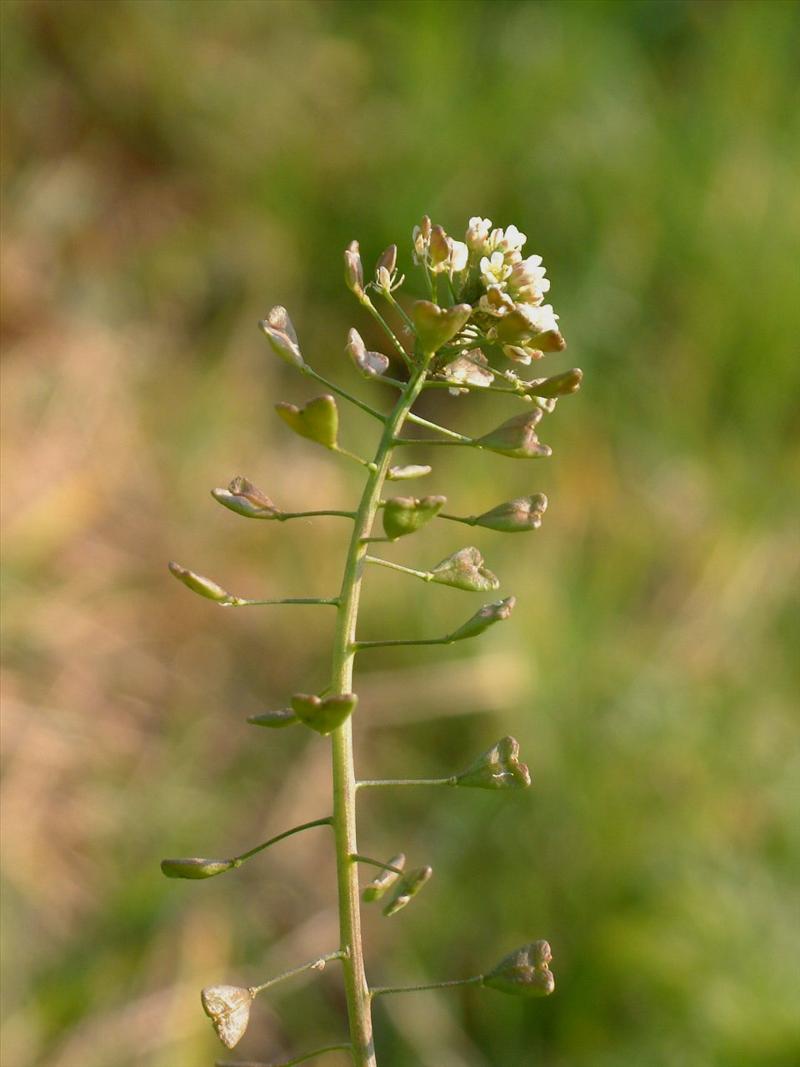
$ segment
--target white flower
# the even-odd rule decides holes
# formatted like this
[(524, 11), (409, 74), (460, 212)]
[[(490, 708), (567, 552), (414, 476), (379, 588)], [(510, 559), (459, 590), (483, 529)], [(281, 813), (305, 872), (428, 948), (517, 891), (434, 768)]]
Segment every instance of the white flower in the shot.
[(508, 288), (511, 295), (518, 301), (539, 305), (550, 288), (550, 281), (545, 277), (546, 269), (541, 266), (542, 260), (541, 256), (532, 255), (527, 258), (515, 263), (511, 269), (508, 281)]
[(504, 230), (499, 228), (492, 231), (489, 240), (490, 247), (493, 252), (500, 252), (512, 262), (517, 261), (520, 257), (520, 252), (527, 239), (526, 235), (520, 232), (516, 226), (512, 224)]
[(479, 309), (483, 312), (498, 317), (502, 316), (513, 310), (515, 306), (514, 302), (508, 294), (504, 292), (501, 286), (495, 285), (491, 285), (487, 287), (487, 292), (480, 297), (479, 304)]
[(492, 224), (490, 218), (483, 219), (478, 216), (470, 217), (466, 234), (466, 241), (467, 245), (471, 250), (482, 253), (489, 251), (489, 236)]
[(520, 304), (516, 307), (525, 317), (535, 329), (537, 333), (553, 332), (558, 333), (558, 315), (555, 314), (552, 305), (547, 304), (539, 306), (534, 306), (530, 304)]
[(492, 286), (503, 286), (511, 274), (512, 267), (506, 263), (502, 252), (496, 250), (490, 257), (484, 256), (480, 261), (480, 269), (481, 277), (487, 287)]
[(451, 239), (450, 262), (450, 274), (456, 273), (464, 270), (467, 265), (469, 254), (469, 249), (466, 243)]

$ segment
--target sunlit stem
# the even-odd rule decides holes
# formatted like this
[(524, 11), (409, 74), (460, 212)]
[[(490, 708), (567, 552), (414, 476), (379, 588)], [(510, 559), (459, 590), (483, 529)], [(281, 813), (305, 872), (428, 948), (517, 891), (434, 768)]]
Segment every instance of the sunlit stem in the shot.
[(337, 445), (329, 449), (336, 453), (352, 460), (371, 471), (375, 470), (375, 464), (371, 461), (365, 459)]
[(258, 986), (249, 987), (249, 991), (252, 997), (255, 997), (265, 990), (283, 981), (309, 970), (323, 970), (327, 963), (334, 960), (340, 960), (346, 958), (346, 953), (342, 950), (337, 950), (322, 956), (318, 957), (299, 966), (286, 971)]
[(478, 385), (474, 383), (449, 381), (445, 380), (430, 380), (425, 383), (424, 389), (454, 389), (465, 390), (486, 393), (484, 392), (496, 393), (509, 396), (515, 396), (524, 401), (532, 402), (532, 398), (518, 389), (486, 385)]
[(436, 518), (441, 518), (457, 522), (471, 526), (475, 526), (479, 517), (477, 516), (471, 516), (461, 517), (439, 512)]
[(261, 606), (270, 605), (327, 605), (338, 606), (339, 598), (301, 598), (257, 599), (249, 599), (232, 596), (228, 599), (217, 601), (223, 607)]
[(281, 512), (275, 517), (280, 521), (284, 521), (299, 518), (330, 516), (335, 516), (348, 518), (352, 520), (355, 518), (355, 512), (342, 510), (317, 510), (313, 511), (289, 512)]
[(324, 377), (314, 370), (306, 363), (301, 370), (303, 374), (314, 379), (325, 386), (338, 395), (374, 418), (383, 423), (386, 421), (386, 416), (366, 403)]
[(276, 1063), (277, 1062), (267, 1063), (258, 1061), (241, 1061), (219, 1060), (215, 1061), (217, 1067), (293, 1067), (328, 1052), (337, 1051), (352, 1051), (352, 1045), (348, 1043), (341, 1043), (322, 1047), (296, 1057)]
[(413, 361), (406, 350), (389, 325), (377, 309), (365, 292), (359, 299), (363, 307), (372, 315), (382, 328), (392, 343), (394, 349), (408, 367), (413, 367)]
[(275, 836), (253, 848), (231, 859), (233, 866), (237, 867), (250, 858), (278, 842), (303, 831), (316, 827), (328, 825), (332, 825), (332, 817), (328, 816), (296, 826)]
[(450, 437), (442, 439), (436, 438), (395, 438), (394, 445), (434, 445), (465, 446), (480, 447), (474, 439), (452, 433)]
[[(364, 557), (366, 562), (382, 566), (394, 570), (409, 574), (430, 583), (433, 578), (432, 572), (426, 571), (422, 571), (411, 568), (386, 560), (368, 555)], [(378, 539), (369, 539), (373, 541)]]
[(387, 300), (397, 313), (401, 317), (408, 328), (413, 332), (415, 332), (413, 321), (411, 319), (393, 295), (392, 293), (387, 291), (383, 294)]
[(362, 780), (356, 782), (356, 789), (369, 788), (397, 787), (414, 786), (453, 786), (457, 785), (457, 779), (455, 775), (447, 778), (415, 779)]
[(361, 651), (365, 649), (387, 647), (408, 646), (441, 645), (454, 643), (452, 636), (448, 635), (443, 637), (434, 639), (415, 639), (364, 641), (357, 641), (351, 646), (354, 651)]
[(464, 443), (471, 442), (471, 439), (447, 428), (430, 421), (412, 412), (409, 415), (407, 421), (426, 428), (438, 432), (459, 443)]
[[(406, 873), (400, 868), (374, 859), (360, 854), (351, 854), (350, 859), (354, 862), (367, 864), (381, 869), (390, 871), (399, 875)], [(359, 784), (357, 781), (356, 787), (357, 789)]]
[(390, 994), (424, 991), (482, 983), (484, 975), (477, 975), (464, 979), (458, 979), (429, 984), (398, 987), (377, 987), (371, 990), (371, 996), (374, 1000), (375, 997)]

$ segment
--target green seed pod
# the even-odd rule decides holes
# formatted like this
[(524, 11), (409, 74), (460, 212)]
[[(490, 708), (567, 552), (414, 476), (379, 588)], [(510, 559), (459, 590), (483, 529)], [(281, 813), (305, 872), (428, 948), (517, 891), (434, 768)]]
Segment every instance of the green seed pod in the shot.
[(272, 729), (280, 729), (298, 722), (299, 720), (294, 711), (290, 708), (285, 708), (281, 709), (277, 709), (253, 715), (247, 718), (247, 723)]
[(482, 555), (478, 549), (470, 546), (457, 551), (439, 563), (431, 572), (433, 582), (469, 591), (493, 591), (499, 588), (500, 580), (486, 568)]
[(218, 985), (204, 988), (201, 993), (201, 1000), (204, 1011), (209, 1017), (220, 1039), (228, 1049), (234, 1048), (246, 1031), (249, 1020), (250, 1010), (253, 999), (252, 989), (225, 985)]
[(456, 641), (470, 638), (479, 635), (496, 623), (507, 619), (513, 610), (517, 599), (513, 595), (497, 602), (492, 602), (481, 607), (477, 613), (449, 636), (449, 641)]
[(571, 394), (577, 392), (580, 388), (583, 376), (582, 370), (578, 368), (573, 368), (565, 372), (548, 378), (538, 379), (525, 383), (525, 393), (530, 396), (546, 398), (554, 398)]
[(364, 294), (363, 285), (363, 270), (358, 241), (352, 240), (344, 252), (345, 274), (345, 282), (348, 288), (356, 295), (360, 297)]
[[(396, 882), (400, 875), (397, 871), (381, 870), (378, 874), (364, 889), (362, 895), (363, 901), (369, 903), (381, 899), (385, 894)], [(404, 853), (400, 853), (387, 860), (387, 865), (401, 870), (405, 867), (406, 858)]]
[(258, 324), (265, 334), (274, 352), (281, 358), (295, 367), (302, 368), (305, 364), (300, 350), (296, 333), (288, 313), (283, 306), (275, 306), (269, 312), (267, 318)]
[(470, 317), (473, 308), (468, 304), (458, 304), (446, 310), (429, 301), (416, 301), (412, 308), (412, 316), (419, 341), (423, 351), (427, 354), (435, 352), (459, 333)]
[(219, 860), (203, 858), (178, 858), (161, 860), (161, 869), (164, 875), (170, 878), (176, 878), (196, 880), (213, 877), (237, 866), (236, 862), (232, 860)]
[(390, 359), (384, 354), (367, 350), (362, 338), (355, 329), (351, 328), (348, 335), (348, 342), (346, 346), (346, 351), (359, 373), (366, 378), (374, 378), (384, 374), (389, 369)]
[(244, 477), (237, 476), (230, 483), (227, 489), (219, 488), (212, 489), (212, 496), (222, 505), (240, 515), (260, 519), (278, 519), (282, 513), (264, 493)]
[(183, 567), (172, 560), (168, 565), (171, 573), (188, 588), (199, 595), (219, 603), (230, 603), (234, 598), (227, 591), (209, 579)]
[(429, 865), (411, 871), (402, 877), (396, 885), (389, 901), (383, 909), (384, 916), (389, 917), (395, 914), (407, 905), (413, 897), (417, 895), (433, 874), (433, 870)]
[(483, 978), (483, 985), (508, 994), (529, 997), (541, 997), (550, 995), (555, 989), (555, 979), (548, 966), (553, 958), (548, 941), (541, 940), (521, 947), (511, 953), (498, 963), (496, 967)]
[(407, 465), (403, 466), (394, 466), (390, 468), (387, 474), (387, 480), (408, 480), (424, 476), (431, 473), (432, 467), (428, 465)]
[(482, 448), (514, 458), (529, 458), (546, 457), (552, 454), (551, 448), (539, 442), (535, 429), (542, 416), (541, 410), (536, 408), (511, 418), (489, 433), (477, 439), (475, 443)]
[(386, 501), (383, 510), (382, 520), (385, 533), (391, 540), (413, 533), (434, 518), (446, 502), (445, 496), (427, 496), (422, 498), (404, 497), (394, 497)]
[(275, 409), (281, 418), (299, 435), (316, 442), (331, 450), (337, 447), (338, 427), (338, 411), (334, 396), (324, 395), (310, 400), (301, 408), (286, 402), (281, 402), (275, 405)]
[(463, 772), (456, 777), (456, 784), (460, 786), (493, 789), (524, 788), (531, 785), (531, 777), (527, 765), (519, 761), (519, 743), (513, 737), (507, 736), (498, 741), (495, 745), (483, 754)]
[(298, 719), (310, 728), (323, 735), (327, 735), (344, 723), (354, 710), (359, 699), (355, 693), (329, 696), (322, 699), (314, 695), (300, 694), (294, 695), (291, 700), (292, 708)]
[(539, 528), (548, 503), (546, 495), (540, 494), (518, 498), (501, 504), (469, 521), (474, 525), (506, 533), (522, 532)]

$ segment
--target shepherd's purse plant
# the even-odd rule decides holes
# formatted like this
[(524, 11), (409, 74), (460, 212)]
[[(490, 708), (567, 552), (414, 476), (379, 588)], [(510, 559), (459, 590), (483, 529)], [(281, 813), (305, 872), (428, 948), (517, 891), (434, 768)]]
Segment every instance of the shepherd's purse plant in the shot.
[[(381, 902), (384, 916), (396, 915), (420, 892), (433, 874), (430, 866), (407, 867), (403, 852), (384, 860), (362, 854), (357, 843), (356, 800), (362, 789), (439, 788), (515, 789), (529, 787), (531, 779), (514, 737), (503, 737), (462, 772), (435, 779), (362, 780), (355, 773), (351, 720), (359, 705), (353, 679), (356, 656), (375, 648), (402, 645), (446, 645), (476, 637), (510, 617), (516, 601), (513, 595), (486, 603), (457, 628), (442, 636), (363, 639), (357, 629), (362, 583), (369, 566), (385, 567), (423, 581), (485, 595), (501, 585), (474, 546), (463, 546), (429, 569), (413, 569), (374, 554), (378, 544), (387, 545), (418, 531), (435, 518), (505, 533), (523, 533), (539, 528), (548, 502), (543, 494), (520, 496), (467, 517), (447, 513), (444, 496), (385, 495), (385, 484), (420, 478), (430, 473), (430, 465), (394, 463), (395, 452), (419, 444), (479, 449), (518, 459), (536, 459), (552, 453), (537, 437), (538, 424), (562, 397), (578, 390), (583, 373), (577, 368), (550, 377), (526, 379), (513, 370), (566, 347), (552, 306), (543, 302), (550, 285), (539, 255), (522, 256), (526, 237), (514, 226), (494, 229), (489, 219), (470, 218), (464, 241), (455, 240), (426, 216), (413, 232), (413, 261), (422, 271), (429, 299), (401, 301), (394, 295), (404, 282), (397, 269), (397, 246), (391, 245), (378, 259), (373, 279), (366, 284), (357, 241), (344, 251), (346, 285), (385, 333), (389, 354), (368, 350), (357, 330), (350, 330), (345, 350), (357, 374), (379, 380), (397, 391), (396, 403), (384, 414), (320, 375), (308, 362), (286, 309), (275, 306), (260, 325), (274, 353), (300, 373), (330, 390), (300, 406), (278, 402), (276, 413), (296, 433), (363, 467), (366, 481), (356, 510), (286, 511), (243, 476), (212, 492), (217, 502), (243, 517), (279, 523), (303, 516), (341, 516), (353, 523), (339, 594), (329, 598), (248, 599), (230, 593), (210, 579), (171, 562), (171, 573), (192, 591), (225, 607), (265, 604), (327, 605), (336, 611), (330, 683), (321, 694), (295, 693), (284, 707), (253, 716), (247, 721), (265, 729), (306, 728), (330, 738), (333, 781), (332, 814), (295, 826), (233, 858), (167, 858), (160, 866), (170, 878), (206, 879), (234, 869), (277, 842), (312, 827), (329, 826), (335, 847), (340, 935), (338, 945), (291, 970), (254, 986), (210, 985), (201, 992), (202, 1005), (223, 1044), (231, 1050), (245, 1033), (253, 1000), (275, 984), (307, 970), (320, 970), (333, 960), (341, 966), (348, 1016), (347, 1036), (332, 1036), (331, 1043), (281, 1062), (288, 1067), (334, 1050), (348, 1050), (356, 1067), (377, 1067), (371, 1008), (378, 997), (414, 991), (471, 984), (522, 997), (544, 997), (554, 992), (550, 945), (537, 939), (512, 951), (483, 973), (410, 987), (372, 987), (367, 979), (361, 930), (361, 902)], [(446, 389), (455, 395), (481, 391), (501, 394), (524, 409), (479, 437), (469, 437), (414, 414), (413, 406), (423, 390)], [(339, 444), (339, 415), (335, 395), (359, 407), (379, 424), (379, 440), (372, 459), (355, 456)], [(359, 884), (359, 866), (378, 870), (363, 890)], [(405, 436), (406, 423), (434, 436)], [(373, 296), (391, 308), (392, 328)]]

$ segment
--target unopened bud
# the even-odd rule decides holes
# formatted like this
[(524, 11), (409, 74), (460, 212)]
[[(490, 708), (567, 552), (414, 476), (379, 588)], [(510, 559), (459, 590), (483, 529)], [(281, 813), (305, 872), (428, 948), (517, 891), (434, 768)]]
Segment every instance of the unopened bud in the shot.
[(500, 581), (486, 566), (479, 550), (474, 547), (466, 547), (452, 554), (431, 570), (433, 582), (469, 591), (493, 591), (499, 588)]
[(413, 533), (434, 518), (446, 502), (445, 496), (427, 496), (422, 498), (404, 497), (395, 497), (387, 500), (384, 506), (382, 520), (385, 533), (391, 540)]
[(209, 1017), (220, 1039), (227, 1048), (232, 1049), (244, 1035), (249, 1021), (250, 1009), (253, 999), (252, 989), (227, 985), (218, 985), (204, 988), (201, 993), (201, 1000), (204, 1011)]
[(381, 353), (367, 350), (363, 340), (357, 330), (351, 328), (348, 335), (348, 342), (346, 346), (346, 351), (359, 372), (366, 378), (372, 378), (382, 375), (388, 370), (390, 362), (389, 358)]
[(577, 392), (580, 388), (583, 376), (582, 370), (578, 368), (573, 368), (565, 372), (551, 377), (533, 380), (525, 384), (525, 393), (531, 396), (546, 398), (556, 398)]
[(387, 474), (387, 480), (407, 480), (425, 476), (431, 473), (432, 469), (431, 465), (407, 465), (403, 466), (394, 466), (390, 468)]
[(161, 869), (164, 875), (171, 878), (176, 878), (196, 880), (210, 878), (238, 866), (235, 860), (219, 860), (203, 858), (178, 858), (161, 860)]
[(296, 333), (288, 313), (284, 307), (276, 306), (271, 309), (266, 318), (258, 324), (265, 334), (274, 352), (283, 359), (294, 366), (302, 368), (305, 364), (299, 347)]
[(489, 433), (475, 440), (475, 445), (514, 458), (529, 458), (546, 457), (552, 454), (550, 447), (540, 443), (536, 434), (535, 429), (542, 416), (542, 411), (537, 408), (511, 418)]
[(358, 241), (352, 240), (344, 252), (345, 272), (345, 281), (347, 286), (355, 295), (360, 297), (364, 295), (363, 284), (363, 270)]
[(315, 695), (297, 694), (292, 697), (292, 708), (298, 719), (310, 728), (323, 735), (328, 735), (344, 723), (356, 707), (359, 698), (355, 693), (327, 696), (322, 699)]
[(431, 230), (430, 243), (430, 261), (432, 269), (436, 272), (449, 262), (451, 248), (450, 241), (443, 227), (439, 225), (434, 225)]
[(169, 571), (190, 590), (204, 597), (219, 603), (229, 602), (233, 599), (231, 594), (214, 582), (207, 578), (183, 567), (172, 560), (169, 564)]
[(260, 519), (278, 519), (282, 513), (264, 493), (244, 477), (237, 476), (230, 483), (227, 489), (219, 488), (212, 489), (212, 495), (219, 503), (240, 515)]
[(548, 503), (546, 495), (540, 494), (518, 498), (501, 504), (470, 520), (471, 524), (503, 532), (523, 532), (540, 527)]
[(384, 916), (388, 917), (393, 915), (406, 906), (413, 897), (417, 895), (434, 873), (430, 866), (425, 866), (411, 871), (402, 877), (396, 885), (391, 898), (383, 910)]
[(425, 214), (420, 225), (414, 227), (412, 235), (414, 254), (414, 261), (418, 263), (423, 261), (427, 255), (431, 237), (432, 226), (430, 218)]
[(456, 641), (474, 637), (481, 634), (493, 625), (508, 618), (513, 610), (517, 599), (513, 595), (497, 602), (492, 602), (481, 607), (477, 613), (449, 636), (449, 641)]
[(494, 746), (482, 755), (462, 773), (456, 777), (456, 784), (460, 786), (490, 789), (525, 788), (531, 785), (531, 777), (527, 765), (519, 761), (519, 744), (513, 737), (507, 736), (498, 741)]
[(279, 729), (293, 724), (299, 721), (298, 717), (291, 708), (282, 708), (256, 714), (248, 717), (247, 722), (251, 724), (272, 729)]
[(470, 318), (472, 307), (468, 304), (460, 304), (444, 309), (429, 301), (415, 301), (412, 310), (412, 316), (418, 338), (423, 350), (427, 354), (433, 353), (457, 335)]
[(521, 345), (516, 345), (504, 344), (502, 348), (504, 355), (511, 360), (528, 366), (532, 360), (537, 360), (543, 358), (544, 354), (541, 350)]
[(275, 409), (281, 418), (299, 435), (316, 442), (331, 450), (337, 447), (338, 427), (338, 411), (334, 396), (324, 395), (310, 400), (301, 409), (292, 403), (282, 402), (275, 405)]
[(551, 949), (547, 941), (541, 940), (521, 947), (509, 954), (491, 971), (483, 979), (483, 985), (508, 994), (529, 997), (543, 997), (551, 994), (555, 987), (555, 979), (549, 968), (552, 957)]
[(400, 853), (387, 860), (387, 866), (396, 868), (399, 870), (381, 870), (377, 876), (363, 889), (362, 898), (364, 902), (373, 902), (382, 898), (385, 894), (396, 882), (400, 876), (399, 872), (405, 867), (406, 858), (404, 853)]
[(393, 274), (396, 268), (397, 260), (397, 247), (395, 243), (386, 248), (379, 258), (376, 265), (376, 269), (380, 270), (382, 268), (386, 270), (389, 275)]

